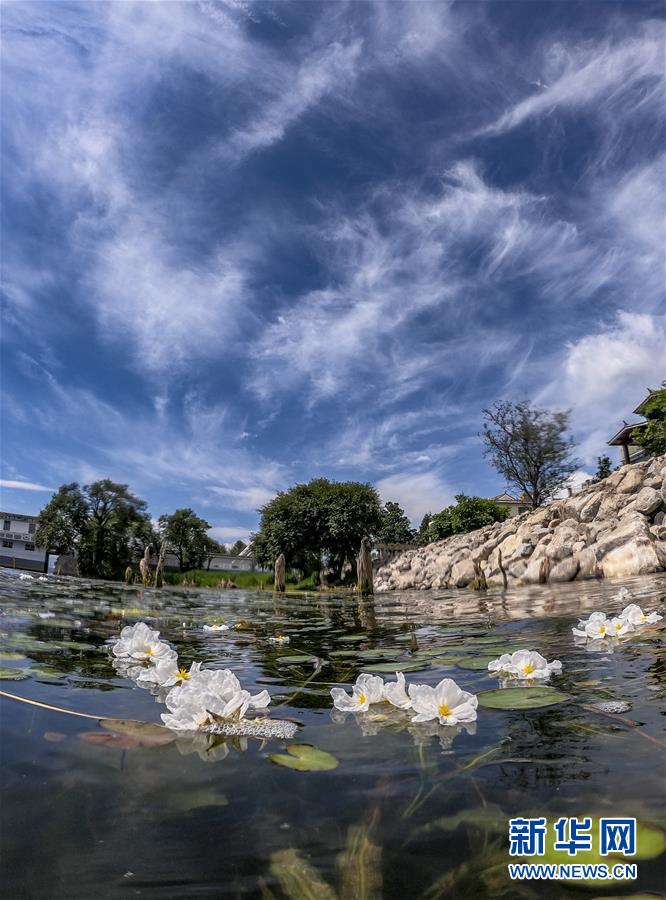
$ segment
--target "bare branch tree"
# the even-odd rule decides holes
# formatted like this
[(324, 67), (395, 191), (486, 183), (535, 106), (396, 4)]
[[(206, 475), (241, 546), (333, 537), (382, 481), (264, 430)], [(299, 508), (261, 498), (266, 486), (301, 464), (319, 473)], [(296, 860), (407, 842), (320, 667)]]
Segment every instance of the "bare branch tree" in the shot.
[(524, 492), (533, 509), (540, 506), (565, 485), (578, 465), (572, 457), (573, 440), (566, 433), (569, 423), (569, 411), (550, 411), (531, 406), (528, 402), (496, 401), (491, 408), (483, 410), (485, 420), (483, 434), (484, 452), (498, 472), (504, 476), (508, 484)]

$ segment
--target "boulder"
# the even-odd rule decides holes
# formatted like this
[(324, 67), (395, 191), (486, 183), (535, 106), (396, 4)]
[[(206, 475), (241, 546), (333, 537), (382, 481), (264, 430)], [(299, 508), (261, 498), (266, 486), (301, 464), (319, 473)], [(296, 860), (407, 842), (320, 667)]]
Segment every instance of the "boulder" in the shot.
[(658, 571), (661, 566), (660, 559), (654, 544), (647, 540), (633, 539), (626, 543), (613, 549), (604, 556), (600, 564), (600, 568), (604, 577), (624, 577), (647, 574)]
[(593, 548), (587, 548), (578, 553), (574, 557), (578, 563), (578, 570), (575, 577), (580, 580), (596, 577), (598, 573), (597, 561), (597, 557)]
[(618, 486), (617, 491), (622, 494), (633, 493), (637, 492), (641, 486), (645, 475), (645, 471), (640, 465), (628, 466), (623, 467), (625, 474)]
[(570, 557), (557, 562), (551, 569), (547, 579), (549, 583), (567, 582), (574, 579), (579, 569), (579, 560), (575, 557)]
[(658, 510), (662, 504), (662, 498), (660, 493), (652, 487), (643, 487), (638, 493), (634, 502), (636, 510), (644, 515), (649, 516)]

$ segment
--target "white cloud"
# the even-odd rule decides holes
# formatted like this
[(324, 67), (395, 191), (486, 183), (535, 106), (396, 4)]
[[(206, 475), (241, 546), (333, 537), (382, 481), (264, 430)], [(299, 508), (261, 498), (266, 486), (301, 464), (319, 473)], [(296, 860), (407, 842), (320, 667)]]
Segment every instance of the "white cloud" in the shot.
[(0, 487), (6, 489), (21, 490), (39, 492), (53, 492), (54, 488), (33, 482), (4, 479), (0, 479)]
[(378, 481), (376, 485), (383, 502), (392, 501), (398, 502), (402, 506), (413, 525), (417, 526), (427, 512), (435, 513), (454, 502), (454, 491), (442, 481), (436, 473), (432, 472), (417, 473), (413, 472), (399, 472)]
[(587, 465), (593, 465), (599, 455), (613, 452), (606, 445), (607, 440), (618, 430), (623, 420), (638, 421), (632, 414), (633, 409), (643, 400), (649, 388), (655, 389), (666, 376), (666, 334), (662, 319), (645, 314), (620, 311), (615, 322), (595, 333), (586, 335), (568, 345), (556, 370), (557, 374), (536, 399), (554, 406), (572, 409), (572, 425), (580, 442), (579, 454)]
[(246, 527), (239, 525), (233, 525), (229, 526), (214, 526), (207, 532), (211, 537), (219, 542), (228, 546), (233, 545), (236, 541), (241, 540), (247, 544), (249, 543), (249, 533)]
[(664, 23), (653, 21), (645, 24), (638, 35), (613, 42), (609, 41), (592, 47), (588, 44), (571, 48), (561, 44), (554, 45), (547, 54), (541, 70), (532, 77), (544, 84), (543, 89), (520, 101), (484, 131), (488, 133), (502, 133), (517, 127), (530, 118), (550, 113), (557, 108), (582, 108), (595, 104), (599, 106), (602, 100), (614, 103), (620, 96), (635, 92), (637, 98), (632, 105), (636, 107), (651, 101), (663, 102), (661, 83), (664, 77)]

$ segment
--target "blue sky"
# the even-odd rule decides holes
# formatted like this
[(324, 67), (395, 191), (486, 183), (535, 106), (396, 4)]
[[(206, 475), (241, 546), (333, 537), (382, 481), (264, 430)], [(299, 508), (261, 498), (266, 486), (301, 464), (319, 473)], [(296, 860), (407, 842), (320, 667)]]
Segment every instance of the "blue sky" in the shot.
[(256, 508), (289, 484), (319, 476), (372, 481), (385, 499), (398, 499), (414, 520), (447, 504), (458, 491), (492, 496), (505, 486), (484, 460), (478, 436), (482, 408), (497, 399), (529, 398), (545, 406), (571, 408), (578, 455), (588, 472), (621, 421), (664, 376), (664, 27), (662, 3), (642, 2), (263, 3), (206, 1), (183, 3), (11, 3), (3, 5), (3, 323), (2, 507), (36, 513), (59, 483), (108, 477), (130, 484), (156, 516), (187, 504), (208, 519), (221, 541), (246, 536), (257, 522)]

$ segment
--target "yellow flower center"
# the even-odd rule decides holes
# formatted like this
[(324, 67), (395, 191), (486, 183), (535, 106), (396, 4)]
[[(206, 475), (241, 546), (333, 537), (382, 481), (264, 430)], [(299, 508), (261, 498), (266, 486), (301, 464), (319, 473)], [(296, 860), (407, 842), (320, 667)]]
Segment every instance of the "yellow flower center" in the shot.
[(148, 647), (145, 651), (145, 652), (147, 656), (151, 656), (153, 655), (153, 651), (152, 647)]
[(646, 621), (647, 617), (644, 613), (642, 616), (641, 614), (641, 621)]
[(190, 677), (190, 675), (186, 670), (182, 669), (178, 669), (176, 674), (179, 679), (184, 680), (188, 680)]
[(618, 623), (614, 626), (616, 631), (617, 631), (621, 630), (622, 626), (622, 623)]
[(527, 664), (523, 666), (523, 670), (524, 674), (528, 675), (535, 671), (535, 668), (533, 664), (529, 663), (527, 663)]
[(446, 717), (450, 715), (451, 711), (449, 707), (445, 704), (441, 704), (438, 708), (439, 715), (442, 717)]
[(366, 701), (366, 696), (364, 693), (360, 693), (358, 696), (357, 700), (357, 704), (360, 705), (364, 704)]
[(604, 625), (600, 625), (599, 628), (599, 632), (601, 635), (605, 634), (606, 630), (606, 626)]

